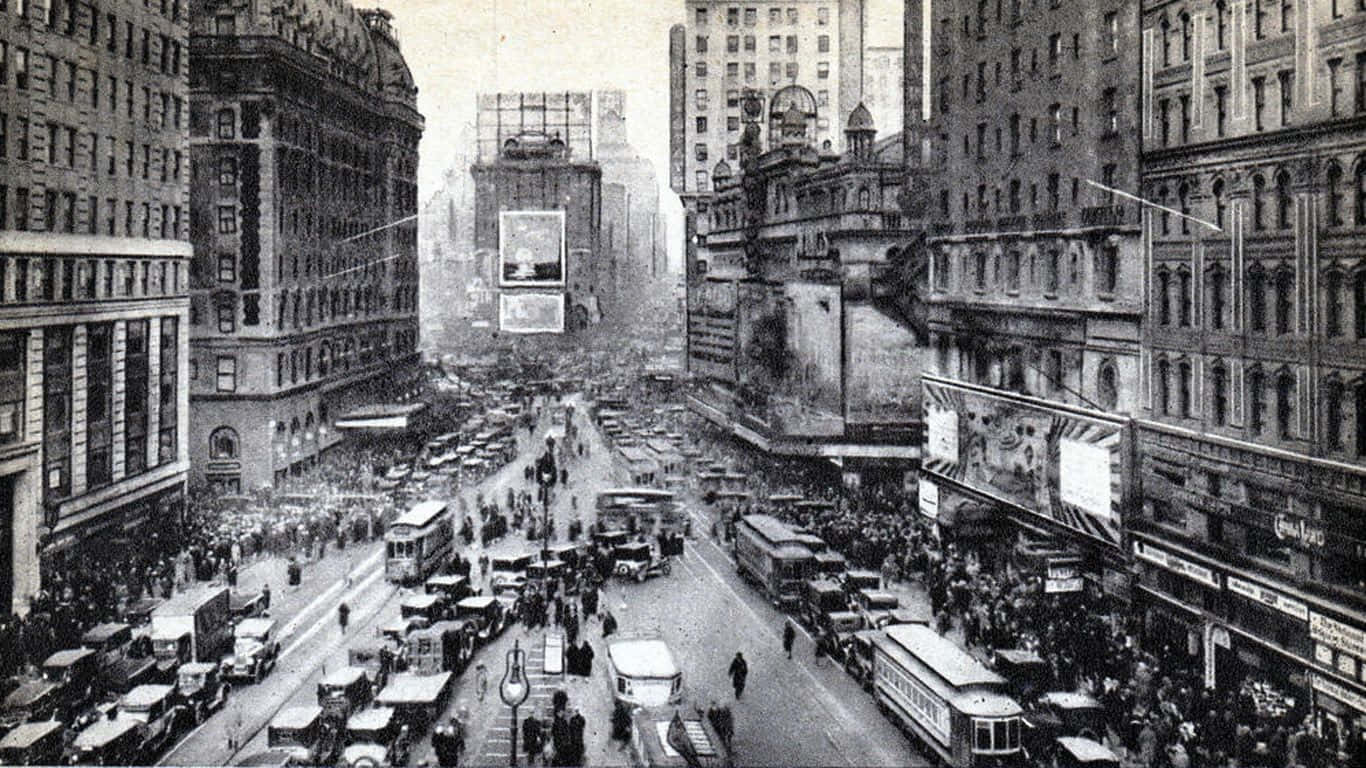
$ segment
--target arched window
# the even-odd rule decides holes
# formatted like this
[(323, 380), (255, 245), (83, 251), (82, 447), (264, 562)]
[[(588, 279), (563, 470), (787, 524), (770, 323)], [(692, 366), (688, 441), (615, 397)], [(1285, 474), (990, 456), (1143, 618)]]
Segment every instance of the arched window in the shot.
[(1248, 401), (1248, 423), (1253, 433), (1258, 435), (1262, 434), (1265, 428), (1265, 377), (1259, 368), (1252, 368), (1247, 375)]
[(1169, 207), (1169, 190), (1165, 185), (1159, 188), (1157, 195), (1159, 203), (1165, 208), (1159, 213), (1160, 225), (1160, 231), (1164, 236), (1170, 234), (1170, 212), (1164, 209)]
[(1190, 191), (1188, 185), (1183, 181), (1178, 188), (1178, 200), (1179, 210), (1183, 215), (1180, 222), (1181, 234), (1189, 234), (1189, 220), (1190, 210), (1189, 203)]
[(1190, 271), (1183, 267), (1178, 272), (1178, 322), (1181, 327), (1187, 327), (1191, 326), (1192, 306), (1192, 283)]
[(974, 254), (975, 262), (975, 283), (977, 291), (984, 291), (986, 286), (987, 266), (987, 254), (983, 251), (979, 251)]
[(237, 179), (237, 161), (235, 157), (224, 157), (219, 160), (218, 169), (218, 183), (222, 186), (235, 186)]
[(1170, 66), (1171, 37), (1170, 22), (1164, 17), (1160, 23), (1161, 48), (1162, 56), (1162, 66)]
[(1158, 362), (1156, 386), (1158, 407), (1160, 415), (1170, 415), (1171, 411), (1170, 384), (1170, 363), (1165, 359)]
[(1323, 384), (1324, 422), (1325, 446), (1328, 450), (1337, 451), (1342, 450), (1343, 388), (1342, 382), (1335, 378), (1330, 378)]
[(1216, 179), (1213, 183), (1211, 189), (1215, 210), (1215, 224), (1222, 229), (1225, 227), (1225, 223), (1227, 207), (1227, 200), (1225, 194), (1225, 185), (1223, 179)]
[(1192, 28), (1190, 16), (1183, 12), (1180, 17), (1181, 33), (1181, 53), (1183, 61), (1189, 61), (1191, 57), (1191, 46)]
[(1216, 263), (1209, 269), (1207, 277), (1208, 303), (1207, 303), (1210, 326), (1213, 330), (1222, 330), (1224, 326), (1224, 316), (1226, 303), (1227, 279), (1223, 267)]
[(870, 191), (865, 187), (860, 187), (857, 194), (858, 204), (860, 210), (867, 211), (871, 206), (871, 202)]
[(1170, 325), (1171, 317), (1171, 306), (1170, 295), (1171, 285), (1170, 272), (1164, 267), (1159, 269), (1157, 277), (1157, 285), (1156, 289), (1158, 301), (1158, 325)]
[(1253, 226), (1254, 230), (1261, 230), (1265, 227), (1264, 209), (1266, 189), (1265, 181), (1261, 175), (1255, 175), (1252, 180), (1252, 186)]
[(1116, 409), (1118, 404), (1118, 375), (1113, 361), (1107, 360), (1102, 362), (1098, 370), (1097, 392), (1099, 403), (1105, 410), (1112, 411)]
[(1324, 291), (1323, 300), (1324, 334), (1329, 337), (1334, 337), (1342, 335), (1342, 297), (1343, 281), (1341, 272), (1334, 270), (1325, 274), (1323, 281)]
[(1343, 223), (1341, 215), (1342, 175), (1342, 168), (1335, 162), (1330, 162), (1326, 172), (1326, 184), (1325, 195), (1327, 219), (1329, 226), (1339, 226)]
[(1293, 206), (1293, 198), (1289, 173), (1282, 171), (1276, 177), (1277, 228), (1284, 230), (1292, 228)]
[(224, 460), (237, 459), (239, 452), (239, 441), (237, 432), (230, 427), (224, 426), (214, 430), (211, 434), (209, 440), (210, 458), (216, 460)]
[(1295, 276), (1293, 270), (1288, 267), (1283, 267), (1277, 270), (1275, 280), (1275, 311), (1276, 333), (1281, 334), (1293, 333), (1294, 291)]
[(1192, 404), (1191, 400), (1192, 390), (1192, 367), (1190, 362), (1182, 360), (1178, 365), (1178, 393), (1177, 402), (1179, 415), (1184, 418), (1190, 418), (1192, 413)]
[(1259, 264), (1254, 264), (1249, 269), (1247, 284), (1247, 301), (1248, 323), (1252, 330), (1262, 332), (1266, 331), (1266, 309), (1265, 274)]
[(1012, 347), (1009, 351), (1007, 359), (1008, 365), (1006, 387), (1012, 391), (1025, 392), (1026, 388), (1024, 369), (1024, 351), (1018, 347)]
[(1295, 391), (1295, 380), (1293, 374), (1287, 370), (1277, 376), (1276, 389), (1276, 414), (1278, 435), (1280, 439), (1287, 440), (1293, 437), (1293, 426)]
[(1216, 362), (1211, 368), (1210, 380), (1211, 400), (1211, 417), (1215, 425), (1221, 427), (1226, 425), (1228, 412), (1228, 372), (1222, 363)]
[(1366, 268), (1355, 272), (1352, 284), (1352, 294), (1354, 322), (1356, 338), (1361, 339), (1366, 339)]

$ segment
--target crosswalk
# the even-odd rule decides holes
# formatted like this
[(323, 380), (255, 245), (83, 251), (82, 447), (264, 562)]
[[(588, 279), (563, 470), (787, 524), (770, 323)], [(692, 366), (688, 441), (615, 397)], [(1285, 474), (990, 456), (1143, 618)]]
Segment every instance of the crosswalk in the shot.
[[(551, 710), (554, 690), (563, 685), (563, 673), (554, 674), (547, 672), (546, 655), (546, 645), (563, 648), (562, 635), (551, 632), (551, 643), (533, 642), (526, 652), (527, 677), (531, 685), (531, 691), (526, 702), (518, 708), (518, 727), (526, 714), (533, 712), (542, 717)], [(484, 736), (479, 754), (473, 764), (479, 765), (501, 765), (509, 762), (513, 742), (511, 713), (505, 710), (490, 724)], [(519, 732), (518, 739), (519, 760), (524, 759), (525, 747), (521, 744)], [(562, 670), (562, 665), (552, 659), (551, 668)]]

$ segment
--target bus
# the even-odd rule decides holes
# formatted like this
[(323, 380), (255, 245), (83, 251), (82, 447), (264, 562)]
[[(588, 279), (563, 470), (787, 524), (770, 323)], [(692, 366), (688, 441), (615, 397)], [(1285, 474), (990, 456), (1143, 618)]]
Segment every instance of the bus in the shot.
[(743, 516), (736, 529), (735, 542), (736, 567), (741, 576), (755, 582), (774, 604), (785, 610), (797, 607), (801, 602), (804, 584), (812, 568), (814, 554), (787, 525), (772, 516), (761, 514)]
[(998, 768), (1024, 766), (1026, 762), (1020, 740), (1022, 707), (1006, 693), (1006, 680), (924, 624), (893, 625), (872, 635), (873, 657), (872, 684), (878, 706), (943, 764), (957, 768)]
[(597, 531), (624, 530), (632, 532), (653, 532), (656, 522), (664, 532), (674, 533), (683, 531), (686, 526), (686, 513), (672, 491), (662, 489), (642, 487), (604, 489), (597, 494), (595, 505), (597, 512)]
[(440, 501), (425, 501), (419, 503), (391, 524), (385, 534), (386, 552), (386, 579), (399, 584), (419, 583), (449, 562), (454, 548), (454, 528), (447, 504)]

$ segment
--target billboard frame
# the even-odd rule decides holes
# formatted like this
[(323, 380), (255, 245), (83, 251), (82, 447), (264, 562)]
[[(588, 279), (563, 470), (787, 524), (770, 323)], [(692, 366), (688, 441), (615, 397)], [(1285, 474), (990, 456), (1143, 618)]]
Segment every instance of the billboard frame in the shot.
[[(498, 327), (501, 332), (523, 335), (546, 334), (565, 334), (566, 319), (565, 298), (563, 293), (529, 292), (519, 292), (515, 293), (499, 292), (499, 304)], [(506, 321), (509, 304), (509, 299), (527, 299), (535, 297), (555, 300), (558, 306), (558, 328), (529, 328), (521, 329), (509, 327)]]
[[(566, 212), (562, 209), (547, 209), (543, 210), (499, 210), (497, 283), (500, 288), (544, 288), (551, 287), (562, 288), (567, 284), (568, 250), (566, 239)], [(517, 216), (556, 217), (559, 225), (559, 239), (558, 258), (559, 278), (554, 280), (508, 280), (505, 275), (507, 237), (505, 235), (509, 218)]]

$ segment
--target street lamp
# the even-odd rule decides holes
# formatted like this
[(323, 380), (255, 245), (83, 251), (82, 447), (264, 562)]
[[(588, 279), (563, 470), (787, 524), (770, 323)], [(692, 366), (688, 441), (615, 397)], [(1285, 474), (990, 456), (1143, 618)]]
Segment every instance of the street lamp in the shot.
[(525, 674), (525, 652), (520, 649), (519, 641), (514, 641), (514, 647), (507, 652), (505, 672), (499, 687), (499, 695), (503, 702), (511, 708), (512, 716), (510, 766), (516, 766), (518, 725), (517, 708), (529, 698), (530, 687)]

